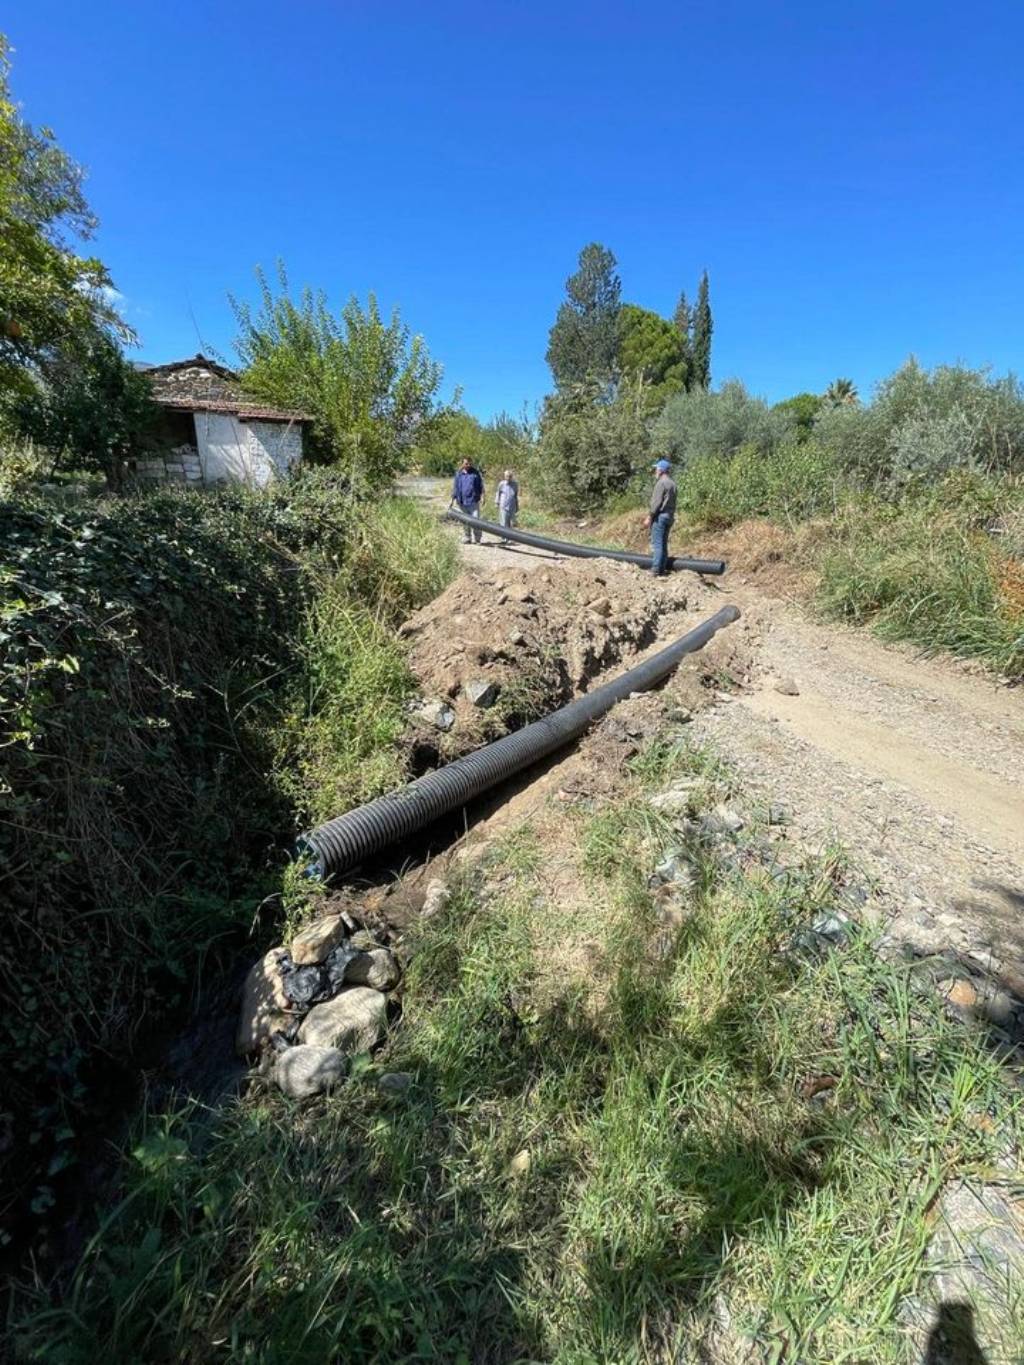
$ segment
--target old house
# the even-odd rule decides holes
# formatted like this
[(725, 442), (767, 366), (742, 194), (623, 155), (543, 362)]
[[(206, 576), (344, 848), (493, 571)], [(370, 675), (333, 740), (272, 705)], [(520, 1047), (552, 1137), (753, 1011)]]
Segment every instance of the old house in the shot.
[(145, 481), (174, 481), (200, 485), (234, 481), (261, 487), (302, 460), (304, 428), (311, 419), (301, 412), (273, 407), (244, 394), (237, 374), (199, 354), (191, 359), (148, 367), (144, 370), (162, 415), (150, 451), (135, 463), (134, 476)]

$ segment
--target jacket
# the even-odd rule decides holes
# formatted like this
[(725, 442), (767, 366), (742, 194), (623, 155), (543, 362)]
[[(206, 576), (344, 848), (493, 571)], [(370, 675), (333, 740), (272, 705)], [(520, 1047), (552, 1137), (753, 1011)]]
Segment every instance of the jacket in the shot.
[(666, 516), (670, 521), (674, 519), (677, 497), (676, 483), (666, 475), (657, 479), (652, 494), (650, 506), (650, 514), (653, 519), (659, 516)]
[(483, 479), (476, 467), (471, 467), (468, 471), (457, 470), (454, 480), (452, 496), (454, 501), (461, 507), (469, 507), (477, 505), (482, 500), (484, 491)]

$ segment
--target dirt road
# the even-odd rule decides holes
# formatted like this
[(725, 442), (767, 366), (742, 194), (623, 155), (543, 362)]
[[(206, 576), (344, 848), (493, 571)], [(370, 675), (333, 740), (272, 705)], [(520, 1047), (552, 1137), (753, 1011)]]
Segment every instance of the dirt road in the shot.
[[(713, 743), (755, 793), (790, 810), (794, 835), (813, 848), (832, 842), (844, 845), (871, 885), (873, 906), (891, 922), (891, 934), (929, 952), (956, 949), (1024, 995), (1024, 695), (950, 659), (926, 659), (910, 648), (885, 646), (864, 632), (816, 623), (796, 606), (729, 583), (729, 578), (691, 595), (691, 606), (733, 600), (744, 610), (746, 658), (732, 669), (729, 685), (709, 691), (693, 726), (694, 734)], [(505, 549), (488, 540), (462, 550), (466, 570), (473, 574), (552, 567), (552, 557), (525, 548)], [(434, 480), (413, 480), (404, 490), (442, 511), (447, 501), (447, 484)], [(670, 613), (659, 628), (659, 645), (678, 627), (678, 617)], [(606, 579), (620, 570), (606, 562), (598, 571)]]

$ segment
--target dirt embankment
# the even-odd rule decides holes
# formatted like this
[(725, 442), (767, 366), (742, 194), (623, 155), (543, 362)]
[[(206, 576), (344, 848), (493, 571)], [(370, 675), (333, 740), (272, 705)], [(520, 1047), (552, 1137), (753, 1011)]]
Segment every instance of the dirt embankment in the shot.
[[(424, 704), (413, 711), (411, 740), (421, 768), (439, 760), (447, 760), (549, 712), (638, 661), (647, 650), (669, 642), (719, 606), (723, 596), (691, 575), (678, 575), (663, 583), (630, 566), (563, 560), (553, 565), (492, 568), (487, 564), (462, 576), (442, 595), (410, 619), (401, 630), (410, 645), (409, 661), (421, 687)], [(700, 672), (706, 683), (690, 699), (696, 708), (737, 662), (724, 663), (720, 650), (702, 657)]]

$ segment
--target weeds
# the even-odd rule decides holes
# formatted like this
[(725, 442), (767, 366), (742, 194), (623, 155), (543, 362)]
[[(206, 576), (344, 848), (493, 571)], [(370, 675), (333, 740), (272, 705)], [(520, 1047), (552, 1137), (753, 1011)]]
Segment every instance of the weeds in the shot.
[[(403, 1018), (382, 1057), (357, 1069), (345, 1091), (300, 1110), (259, 1087), (208, 1123), (193, 1109), (154, 1123), (134, 1147), (128, 1196), (99, 1229), (63, 1305), (22, 1316), (18, 1331), (25, 1358), (315, 1361), (396, 1359), (668, 1362), (712, 1349), (725, 1360), (751, 1347), (764, 1359), (899, 1362), (909, 1358), (900, 1305), (918, 1286), (933, 1204), (945, 1180), (984, 1174), (1021, 1128), (1020, 1100), (1004, 1067), (980, 1037), (951, 1022), (906, 967), (879, 960), (867, 933), (827, 956), (794, 951), (797, 931), (834, 900), (841, 871), (832, 858), (780, 869), (713, 853), (671, 954), (653, 963), (647, 949), (657, 910), (646, 887), (650, 864), (674, 833), (641, 800), (645, 786), (685, 772), (728, 780), (710, 757), (673, 742), (650, 751), (637, 765), (636, 786), (589, 819), (591, 894), (603, 903), (609, 982), (597, 1005), (569, 987), (555, 1000), (537, 990), (534, 925), (545, 913), (545, 862), (529, 829), (508, 838), (419, 932), (405, 989)], [(404, 1096), (385, 1095), (374, 1083), (380, 1068), (410, 1071), (415, 1080)]]

